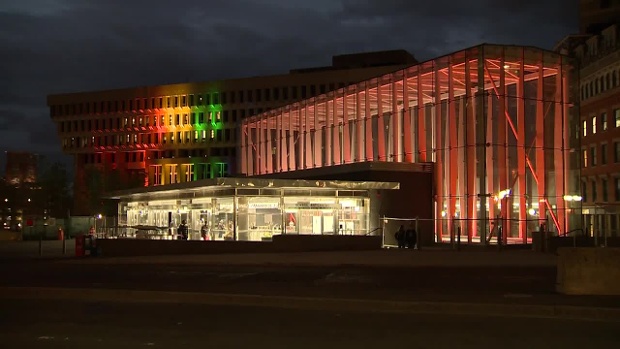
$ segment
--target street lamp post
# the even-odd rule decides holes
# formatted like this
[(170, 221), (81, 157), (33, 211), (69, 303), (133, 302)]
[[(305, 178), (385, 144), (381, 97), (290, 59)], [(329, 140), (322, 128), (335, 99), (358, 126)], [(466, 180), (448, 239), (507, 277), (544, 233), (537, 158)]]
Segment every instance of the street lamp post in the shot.
[(511, 189), (508, 188), (500, 191), (497, 195), (497, 199), (500, 205), (500, 218), (501, 220), (499, 225), (498, 223), (498, 228), (497, 239), (498, 249), (501, 249), (502, 243), (503, 245), (504, 234), (506, 231), (507, 225), (509, 222), (507, 219), (509, 208), (507, 202), (507, 200), (511, 194)]

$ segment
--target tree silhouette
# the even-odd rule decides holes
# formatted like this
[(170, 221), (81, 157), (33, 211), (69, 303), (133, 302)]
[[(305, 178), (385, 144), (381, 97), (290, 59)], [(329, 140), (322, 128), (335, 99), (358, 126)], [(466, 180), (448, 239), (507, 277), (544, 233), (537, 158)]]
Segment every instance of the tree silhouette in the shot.
[(69, 177), (65, 165), (56, 162), (44, 167), (37, 179), (36, 185), (37, 189), (35, 194), (38, 198), (34, 199), (44, 206), (50, 217), (54, 217), (59, 218), (67, 216), (72, 199), (70, 192)]

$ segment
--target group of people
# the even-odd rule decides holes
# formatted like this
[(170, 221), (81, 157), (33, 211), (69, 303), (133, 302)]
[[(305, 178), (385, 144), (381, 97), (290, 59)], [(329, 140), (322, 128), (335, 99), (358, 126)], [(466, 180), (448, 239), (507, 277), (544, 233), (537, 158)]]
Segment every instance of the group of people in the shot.
[(404, 225), (401, 225), (399, 229), (395, 234), (395, 238), (397, 242), (399, 248), (408, 248), (412, 249), (416, 247), (417, 243), (417, 233), (412, 223), (409, 228), (405, 230)]
[[(200, 233), (201, 239), (205, 241), (218, 239), (229, 240), (233, 240), (232, 222), (228, 225), (228, 229), (226, 229), (225, 221), (220, 221), (217, 227), (220, 235), (216, 236), (216, 232), (205, 222), (200, 229)], [(176, 236), (177, 240), (189, 240), (189, 228), (186, 220), (182, 220), (181, 224), (177, 227)]]

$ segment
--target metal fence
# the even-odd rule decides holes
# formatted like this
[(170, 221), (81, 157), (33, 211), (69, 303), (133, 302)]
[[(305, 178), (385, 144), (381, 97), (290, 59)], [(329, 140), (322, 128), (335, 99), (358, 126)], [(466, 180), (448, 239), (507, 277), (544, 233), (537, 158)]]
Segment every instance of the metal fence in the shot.
[(383, 217), (382, 221), (383, 247), (398, 247), (395, 235), (401, 225), (406, 230), (412, 228), (416, 230), (418, 239), (427, 243), (480, 244), (495, 245), (499, 243), (503, 245), (512, 244), (527, 244), (531, 243), (534, 233), (548, 228), (548, 222), (544, 219), (527, 219), (523, 220), (502, 218), (488, 219), (466, 219), (462, 218), (442, 219), (405, 218)]

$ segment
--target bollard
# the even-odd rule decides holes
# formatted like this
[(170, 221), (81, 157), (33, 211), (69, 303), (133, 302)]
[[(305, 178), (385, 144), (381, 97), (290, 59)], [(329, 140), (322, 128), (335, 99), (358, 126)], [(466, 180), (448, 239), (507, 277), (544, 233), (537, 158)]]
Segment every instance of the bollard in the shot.
[(503, 220), (502, 222), (498, 229), (497, 236), (497, 241), (498, 251), (500, 251), (502, 250), (503, 236)]
[(39, 247), (38, 245), (39, 251), (39, 256), (41, 257), (43, 255), (42, 242), (43, 238), (42, 234), (39, 234)]
[(63, 256), (66, 255), (66, 236), (63, 235), (62, 246), (62, 252)]
[(451, 225), (452, 229), (450, 229), (450, 242), (452, 249), (454, 249), (456, 248), (455, 243), (455, 233), (457, 226), (456, 221), (454, 220), (452, 220)]
[(460, 251), (461, 232), (461, 228), (460, 225), (457, 229), (457, 251)]

